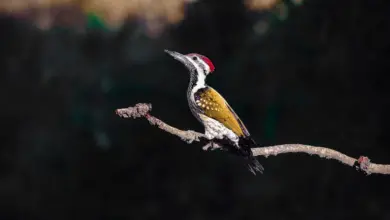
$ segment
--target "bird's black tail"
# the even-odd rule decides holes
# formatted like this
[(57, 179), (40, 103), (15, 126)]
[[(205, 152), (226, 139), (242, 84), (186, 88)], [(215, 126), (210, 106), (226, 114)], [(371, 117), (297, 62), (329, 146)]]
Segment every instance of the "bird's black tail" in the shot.
[(258, 146), (254, 140), (250, 137), (241, 137), (239, 141), (240, 151), (241, 155), (245, 157), (247, 159), (248, 163), (248, 168), (255, 176), (257, 172), (259, 173), (263, 173), (264, 169), (264, 168), (259, 162), (253, 155), (251, 148), (255, 147), (259, 147)]
[(218, 140), (214, 140), (214, 141), (224, 147), (222, 148), (232, 153), (245, 158), (247, 162), (248, 169), (255, 175), (258, 173), (263, 173), (264, 169), (262, 165), (259, 162), (254, 156), (252, 151), (251, 148), (258, 147), (260, 146), (249, 136), (245, 136), (247, 137), (240, 137), (239, 140), (238, 146), (227, 138)]
[(264, 168), (259, 162), (252, 154), (250, 157), (251, 158), (247, 158), (248, 160), (248, 167), (249, 171), (251, 171), (254, 175), (258, 174), (256, 172), (260, 173), (262, 174), (264, 170)]

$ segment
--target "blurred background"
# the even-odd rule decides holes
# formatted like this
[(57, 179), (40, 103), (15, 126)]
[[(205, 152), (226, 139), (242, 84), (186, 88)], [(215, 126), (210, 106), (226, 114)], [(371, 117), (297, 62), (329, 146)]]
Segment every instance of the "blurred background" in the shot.
[(340, 219), (365, 218), (378, 220), (390, 218), (390, 177), (379, 175), (366, 176), (336, 161), (300, 154), (289, 154), (259, 159), (266, 169), (263, 175), (253, 176), (246, 168), (241, 158), (222, 152), (203, 152), (200, 144), (187, 145), (178, 138), (149, 125), (145, 119), (127, 120), (115, 116), (115, 109), (134, 105), (139, 102), (153, 103), (153, 115), (178, 128), (204, 131), (190, 112), (185, 98), (189, 77), (185, 67), (162, 51), (168, 49), (184, 53), (196, 52), (208, 56), (216, 66), (216, 70), (208, 79), (208, 83), (222, 93), (240, 116), (257, 142), (266, 145), (296, 143), (326, 146), (354, 157), (365, 155), (378, 163), (390, 163), (389, 118), (390, 105), (388, 84), (390, 45), (390, 29), (389, 2), (385, 0), (370, 1), (364, 0), (223, 0), (2, 0), (0, 4), (0, 95), (1, 99), (0, 186), (0, 219), (52, 220), (85, 219), (113, 220), (128, 219), (186, 219), (191, 220), (216, 219)]

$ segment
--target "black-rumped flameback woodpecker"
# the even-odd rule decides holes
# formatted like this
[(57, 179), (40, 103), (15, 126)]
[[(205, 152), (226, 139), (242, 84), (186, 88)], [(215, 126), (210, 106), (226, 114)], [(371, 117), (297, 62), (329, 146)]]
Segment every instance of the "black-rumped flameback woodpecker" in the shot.
[(249, 133), (247, 129), (240, 119), (227, 102), (216, 90), (206, 84), (206, 77), (215, 70), (213, 63), (206, 57), (200, 54), (192, 53), (185, 55), (173, 51), (165, 50), (165, 52), (184, 64), (190, 73), (190, 81), (187, 93), (187, 97), (190, 109), (194, 116), (204, 125), (205, 131), (205, 137), (212, 143), (217, 143), (211, 146), (219, 146), (246, 158), (248, 162), (248, 168), (252, 173), (256, 175), (256, 171), (262, 173), (264, 169), (262, 166), (253, 155), (251, 148), (258, 146)]

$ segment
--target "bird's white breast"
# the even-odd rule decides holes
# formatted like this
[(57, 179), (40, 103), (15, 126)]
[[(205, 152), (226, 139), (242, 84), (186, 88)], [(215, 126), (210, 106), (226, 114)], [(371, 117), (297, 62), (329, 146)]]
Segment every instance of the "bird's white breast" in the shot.
[(200, 114), (200, 118), (202, 121), (205, 128), (205, 135), (209, 140), (214, 139), (223, 139), (225, 136), (238, 146), (239, 137), (231, 130), (227, 128), (221, 123), (216, 120), (206, 116), (202, 114)]

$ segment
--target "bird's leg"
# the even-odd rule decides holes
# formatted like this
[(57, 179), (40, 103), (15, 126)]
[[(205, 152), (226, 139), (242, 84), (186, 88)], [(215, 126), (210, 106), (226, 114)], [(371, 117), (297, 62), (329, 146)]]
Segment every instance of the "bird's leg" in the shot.
[(222, 147), (222, 146), (215, 142), (211, 140), (209, 143), (202, 147), (202, 149), (206, 151), (210, 150), (212, 151), (217, 149), (221, 149)]
[(205, 131), (205, 138), (210, 141), (207, 144), (201, 148), (206, 151), (210, 150), (212, 151), (218, 149), (223, 149), (223, 145), (220, 143), (219, 142), (217, 138), (216, 139), (214, 134), (207, 129)]

